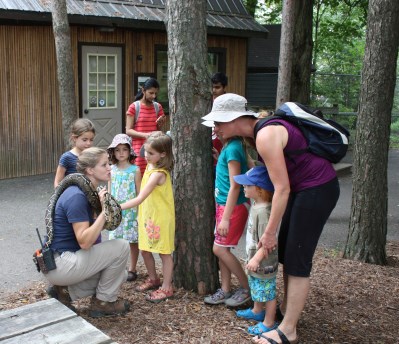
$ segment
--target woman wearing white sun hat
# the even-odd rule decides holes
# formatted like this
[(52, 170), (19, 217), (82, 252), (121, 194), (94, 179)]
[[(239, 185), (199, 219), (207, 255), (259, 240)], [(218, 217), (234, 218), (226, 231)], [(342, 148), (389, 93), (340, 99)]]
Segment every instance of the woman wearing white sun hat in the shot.
[(310, 286), (310, 274), (312, 266), (312, 260), (321, 232), (339, 197), (339, 186), (335, 171), (330, 162), (309, 152), (301, 154), (288, 158), (284, 156), (285, 151), (305, 149), (308, 145), (300, 130), (293, 125), (283, 120), (277, 118), (271, 122), (258, 119), (254, 113), (247, 110), (247, 100), (243, 97), (230, 92), (215, 99), (212, 110), (203, 120), (214, 122), (216, 133), (224, 139), (236, 136), (242, 136), (252, 139), (259, 155), (266, 165), (275, 190), (272, 202), (272, 208), (270, 218), (259, 244), (267, 254), (277, 247), (276, 236), (277, 229), (281, 221), (281, 227), (278, 238), (279, 260), (284, 266), (284, 297), (281, 305), (277, 312), (277, 316), (282, 322), (276, 330), (252, 339), (257, 343), (298, 343), (296, 326), (306, 301)]

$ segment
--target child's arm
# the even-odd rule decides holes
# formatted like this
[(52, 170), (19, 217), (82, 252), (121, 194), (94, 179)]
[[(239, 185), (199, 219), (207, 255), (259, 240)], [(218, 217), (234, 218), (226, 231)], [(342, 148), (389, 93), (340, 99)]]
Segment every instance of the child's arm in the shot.
[(267, 258), (263, 249), (258, 249), (256, 253), (249, 261), (246, 267), (247, 269), (251, 271), (256, 272), (257, 269), (262, 259)]
[(161, 185), (165, 183), (166, 179), (166, 175), (162, 172), (155, 172), (150, 175), (148, 182), (140, 192), (138, 196), (137, 197), (122, 204), (121, 205), (122, 210), (123, 210), (135, 207), (142, 203), (150, 194), (155, 188), (157, 185)]
[(233, 176), (241, 174), (241, 163), (235, 160), (228, 161), (228, 165), (230, 186), (228, 194), (226, 203), (223, 214), (222, 219), (219, 224), (217, 229), (218, 233), (222, 236), (227, 236), (228, 230), (229, 230), (230, 218), (235, 206), (236, 206), (240, 191), (241, 185), (237, 184), (234, 180)]
[(66, 168), (60, 165), (58, 165), (56, 172), (54, 183), (54, 188), (56, 188), (63, 179), (65, 177), (66, 169)]

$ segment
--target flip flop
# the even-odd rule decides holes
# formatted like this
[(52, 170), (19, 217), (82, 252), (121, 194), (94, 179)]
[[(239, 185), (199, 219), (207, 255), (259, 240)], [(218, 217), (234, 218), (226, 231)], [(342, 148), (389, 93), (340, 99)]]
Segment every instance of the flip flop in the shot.
[(166, 291), (160, 288), (159, 289), (154, 291), (146, 296), (145, 299), (150, 302), (154, 303), (158, 303), (173, 297), (173, 290)]
[[(281, 344), (297, 344), (299, 343), (299, 339), (297, 337), (295, 340), (289, 341), (285, 334), (278, 328), (275, 329), (281, 340)], [(258, 338), (263, 338), (267, 340), (269, 344), (279, 344), (279, 343), (272, 339), (262, 334), (258, 335)]]

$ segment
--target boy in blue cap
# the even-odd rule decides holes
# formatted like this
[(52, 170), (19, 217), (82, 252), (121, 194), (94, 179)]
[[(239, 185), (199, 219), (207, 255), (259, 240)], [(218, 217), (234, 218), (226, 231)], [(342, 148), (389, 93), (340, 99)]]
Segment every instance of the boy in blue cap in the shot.
[(263, 234), (269, 219), (274, 188), (265, 166), (256, 166), (244, 174), (235, 176), (234, 177), (235, 182), (244, 186), (245, 197), (250, 198), (254, 201), (251, 208), (249, 220), (247, 228), (246, 247), (248, 256), (246, 265), (251, 295), (254, 305), (253, 309), (240, 310), (236, 312), (237, 316), (243, 318), (257, 320), (259, 323), (248, 328), (248, 333), (255, 335), (259, 335), (277, 328), (277, 324), (275, 321), (276, 305), (276, 279), (278, 264), (278, 260), (277, 249), (267, 256), (265, 256), (265, 252), (262, 248), (258, 249), (258, 245), (259, 239)]

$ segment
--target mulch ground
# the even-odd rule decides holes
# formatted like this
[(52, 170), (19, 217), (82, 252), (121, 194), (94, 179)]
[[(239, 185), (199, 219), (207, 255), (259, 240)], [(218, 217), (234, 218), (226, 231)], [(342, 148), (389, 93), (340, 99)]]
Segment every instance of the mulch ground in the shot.
[[(314, 262), (311, 291), (304, 311), (298, 326), (298, 333), (302, 343), (361, 343), (390, 344), (399, 343), (399, 242), (389, 242), (387, 246), (388, 266), (378, 266), (342, 259), (336, 250), (318, 249)], [(143, 293), (134, 292), (134, 286), (145, 278), (141, 276), (137, 282), (123, 284), (121, 297), (129, 299), (132, 305), (132, 310), (126, 316), (101, 319), (93, 319), (87, 316), (88, 299), (76, 302), (80, 315), (120, 344), (143, 343), (159, 344), (166, 343), (202, 343), (206, 344), (233, 343), (250, 343), (251, 336), (245, 332), (250, 322), (237, 319), (234, 311), (222, 306), (206, 306), (203, 302), (203, 297), (185, 290), (177, 290), (174, 299), (155, 305), (145, 301)], [(13, 308), (47, 298), (44, 292), (45, 286), (42, 282), (9, 296), (0, 302), (0, 310)], [(282, 286), (280, 274), (278, 280), (279, 291)]]

